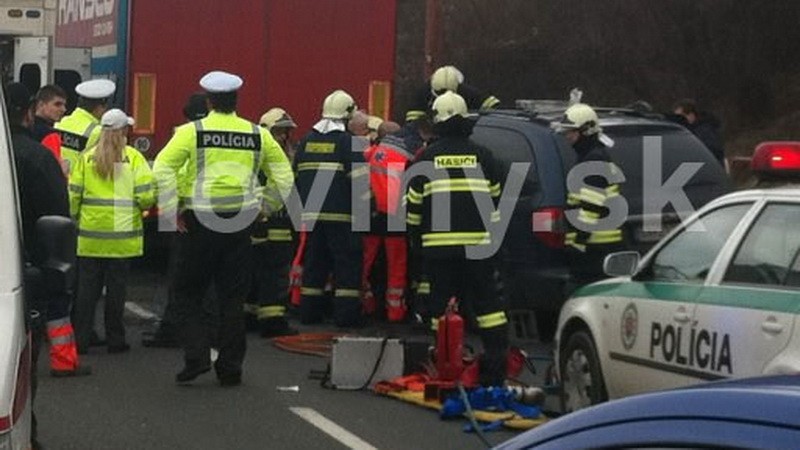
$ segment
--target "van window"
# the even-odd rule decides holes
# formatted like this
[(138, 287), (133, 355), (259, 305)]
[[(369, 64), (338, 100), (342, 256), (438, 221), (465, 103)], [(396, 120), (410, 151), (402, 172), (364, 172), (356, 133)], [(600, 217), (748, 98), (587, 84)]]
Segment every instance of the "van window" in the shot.
[(29, 91), (33, 93), (37, 92), (42, 85), (42, 75), (40, 66), (36, 64), (27, 63), (29, 64), (23, 64), (20, 68), (19, 81), (27, 87)]
[(77, 105), (77, 95), (75, 92), (75, 87), (82, 82), (81, 76), (76, 70), (60, 70), (56, 69), (54, 73), (54, 83), (63, 89), (64, 89), (67, 94), (67, 114), (71, 113)]
[(749, 231), (726, 273), (723, 282), (765, 285), (800, 287), (800, 233), (800, 205), (784, 204), (774, 204), (766, 207)]

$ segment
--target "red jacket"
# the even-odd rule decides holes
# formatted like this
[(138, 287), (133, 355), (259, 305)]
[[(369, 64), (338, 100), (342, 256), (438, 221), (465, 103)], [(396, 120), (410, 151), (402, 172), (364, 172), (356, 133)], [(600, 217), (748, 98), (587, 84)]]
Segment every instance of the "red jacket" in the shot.
[(368, 162), (370, 170), (370, 185), (378, 211), (384, 214), (395, 214), (398, 209), (400, 199), (403, 194), (402, 190), (403, 174), (408, 163), (414, 157), (406, 149), (402, 138), (390, 135), (383, 138), (381, 142), (368, 148), (364, 153), (364, 158)]

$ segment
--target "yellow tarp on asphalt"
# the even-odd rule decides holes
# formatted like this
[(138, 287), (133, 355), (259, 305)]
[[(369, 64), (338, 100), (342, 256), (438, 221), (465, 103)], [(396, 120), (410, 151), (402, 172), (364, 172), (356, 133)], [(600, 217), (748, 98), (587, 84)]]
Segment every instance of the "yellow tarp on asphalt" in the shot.
[[(505, 427), (510, 429), (523, 430), (531, 429), (544, 423), (549, 420), (546, 416), (542, 415), (535, 419), (530, 419), (521, 417), (513, 412), (498, 412), (475, 410), (474, 412), (476, 420), (480, 422), (493, 422), (498, 420), (502, 420)], [(391, 391), (379, 394), (394, 398), (409, 403), (438, 411), (442, 409), (442, 404), (438, 401), (425, 401), (423, 392), (407, 391)]]

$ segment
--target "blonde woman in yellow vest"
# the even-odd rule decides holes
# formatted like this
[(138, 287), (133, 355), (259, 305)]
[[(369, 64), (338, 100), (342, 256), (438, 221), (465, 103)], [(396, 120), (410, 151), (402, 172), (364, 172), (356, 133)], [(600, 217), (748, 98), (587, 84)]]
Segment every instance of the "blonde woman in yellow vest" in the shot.
[(112, 109), (103, 114), (100, 121), (101, 131), (97, 146), (84, 152), (71, 172), (69, 189), (71, 213), (78, 223), (78, 244), (77, 253), (79, 258), (78, 295), (74, 311), (76, 335), (79, 351), (86, 352), (89, 347), (96, 304), (105, 286), (106, 296), (104, 320), (109, 353), (120, 353), (131, 349), (126, 342), (123, 316), (130, 259), (143, 255), (143, 231), (142, 212), (155, 204), (155, 194), (151, 169), (142, 154), (127, 144), (127, 130), (134, 120), (118, 109)]

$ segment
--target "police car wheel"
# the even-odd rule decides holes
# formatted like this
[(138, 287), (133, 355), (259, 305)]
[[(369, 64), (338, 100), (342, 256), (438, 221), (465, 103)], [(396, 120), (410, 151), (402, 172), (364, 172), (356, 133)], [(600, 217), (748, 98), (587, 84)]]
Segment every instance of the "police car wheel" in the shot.
[(584, 330), (580, 330), (573, 333), (568, 337), (560, 358), (561, 390), (562, 409), (565, 413), (574, 411), (607, 401), (607, 395), (600, 366), (595, 344), (590, 334)]

